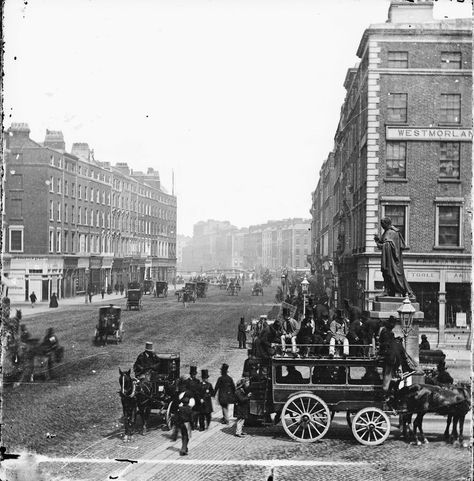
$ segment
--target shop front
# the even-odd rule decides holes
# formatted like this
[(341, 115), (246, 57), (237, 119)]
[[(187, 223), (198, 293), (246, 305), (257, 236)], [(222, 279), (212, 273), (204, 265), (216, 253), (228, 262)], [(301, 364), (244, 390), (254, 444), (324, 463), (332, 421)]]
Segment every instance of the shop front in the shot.
[(76, 295), (76, 280), (78, 277), (78, 258), (75, 256), (64, 256), (64, 269), (63, 292), (63, 297), (67, 298), (72, 297)]

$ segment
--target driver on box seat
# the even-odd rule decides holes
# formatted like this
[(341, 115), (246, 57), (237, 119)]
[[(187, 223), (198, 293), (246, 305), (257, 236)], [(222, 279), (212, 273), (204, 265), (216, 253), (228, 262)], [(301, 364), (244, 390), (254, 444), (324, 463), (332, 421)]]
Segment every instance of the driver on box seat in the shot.
[(151, 380), (152, 374), (157, 372), (159, 368), (160, 361), (158, 357), (154, 352), (152, 342), (146, 342), (145, 347), (145, 351), (139, 354), (135, 363), (133, 367), (135, 375), (138, 379), (143, 380)]

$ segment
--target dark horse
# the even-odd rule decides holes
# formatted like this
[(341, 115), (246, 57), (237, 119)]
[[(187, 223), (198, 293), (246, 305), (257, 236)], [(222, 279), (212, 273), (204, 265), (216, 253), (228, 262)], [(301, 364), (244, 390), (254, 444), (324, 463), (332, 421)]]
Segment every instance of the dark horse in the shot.
[(119, 394), (121, 399), (123, 412), (124, 426), (125, 429), (124, 442), (131, 441), (132, 439), (136, 417), (137, 404), (136, 389), (136, 381), (131, 376), (131, 370), (123, 371), (119, 368), (120, 377), (119, 378), (120, 389)]
[[(396, 409), (402, 412), (403, 435), (407, 438), (407, 430), (411, 433), (410, 427), (412, 415), (417, 415), (413, 424), (413, 437), (417, 445), (428, 442), (424, 435), (422, 427), (423, 418), (426, 413), (434, 413), (448, 417), (448, 423), (444, 434), (445, 438), (459, 439), (461, 446), (464, 446), (463, 429), (465, 417), (470, 410), (471, 398), (469, 389), (463, 386), (447, 388), (443, 388), (439, 386), (423, 384), (414, 384), (414, 385), (402, 388), (395, 393), (395, 405)], [(449, 431), (451, 419), (453, 423), (453, 430), (450, 438)], [(420, 438), (416, 435), (418, 430)], [(456, 431), (459, 427), (459, 433)]]

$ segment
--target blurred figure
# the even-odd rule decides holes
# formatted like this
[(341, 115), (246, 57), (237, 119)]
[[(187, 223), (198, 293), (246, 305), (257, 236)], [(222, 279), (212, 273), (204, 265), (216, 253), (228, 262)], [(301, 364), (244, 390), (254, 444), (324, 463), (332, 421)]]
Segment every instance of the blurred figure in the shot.
[(427, 341), (427, 337), (424, 333), (421, 337), (421, 342), (419, 346), (419, 349), (422, 350), (430, 350), (430, 344), (428, 340)]

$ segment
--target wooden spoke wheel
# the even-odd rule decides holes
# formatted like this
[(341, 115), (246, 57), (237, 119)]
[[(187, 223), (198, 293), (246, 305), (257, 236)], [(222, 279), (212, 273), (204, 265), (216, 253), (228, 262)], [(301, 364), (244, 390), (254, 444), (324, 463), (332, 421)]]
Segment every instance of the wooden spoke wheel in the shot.
[(331, 420), (331, 414), (327, 405), (321, 398), (311, 393), (302, 393), (290, 397), (283, 407), (281, 415), (281, 422), (286, 433), (292, 438), (298, 441), (307, 443), (314, 442), (322, 438), (327, 432), (329, 428)]
[(166, 412), (165, 419), (166, 424), (169, 430), (171, 430), (173, 426), (173, 417), (172, 408), (173, 402), (170, 402), (168, 405)]
[(373, 407), (369, 407), (361, 410), (356, 413), (352, 421), (352, 431), (357, 441), (364, 445), (372, 446), (381, 444), (389, 437), (391, 425), (389, 417), (380, 409)]

